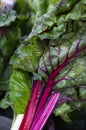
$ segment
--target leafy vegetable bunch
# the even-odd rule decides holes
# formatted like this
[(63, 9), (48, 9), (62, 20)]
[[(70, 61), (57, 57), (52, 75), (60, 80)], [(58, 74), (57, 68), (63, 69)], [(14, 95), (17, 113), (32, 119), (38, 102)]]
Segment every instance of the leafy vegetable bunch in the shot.
[[(17, 0), (15, 5), (13, 8), (7, 7), (1, 7), (0, 10), (0, 71), (0, 96), (5, 95), (0, 102), (0, 107), (5, 108), (11, 106), (14, 112), (15, 117), (13, 123), (12, 130), (42, 130), (46, 123), (52, 112), (56, 116), (60, 116), (64, 120), (68, 122), (71, 121), (69, 114), (75, 110), (79, 110), (82, 108), (86, 111), (86, 1), (84, 0), (32, 0)], [(16, 122), (18, 122), (19, 114), (23, 115), (21, 121), (16, 128)]]

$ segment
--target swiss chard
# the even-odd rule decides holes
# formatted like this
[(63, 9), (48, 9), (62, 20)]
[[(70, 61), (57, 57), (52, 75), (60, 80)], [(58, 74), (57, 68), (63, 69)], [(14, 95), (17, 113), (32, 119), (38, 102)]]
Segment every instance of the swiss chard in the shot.
[[(21, 124), (19, 123), (18, 127), (12, 127), (12, 130), (37, 130), (42, 130), (47, 120), (50, 116), (52, 112), (57, 116), (59, 116), (66, 121), (70, 121), (69, 114), (75, 110), (80, 110), (81, 107), (86, 108), (86, 47), (86, 0), (48, 0), (50, 1), (44, 0), (35, 0), (31, 1), (31, 0), (26, 1), (22, 0), (18, 0), (14, 6), (14, 10), (10, 8), (0, 8), (0, 15), (1, 13), (0, 22), (0, 93), (2, 89), (7, 92), (4, 98), (0, 102), (0, 106), (4, 108), (10, 105), (13, 109), (15, 114), (20, 114), (24, 113), (23, 120), (21, 117)], [(21, 116), (17, 115), (16, 118)], [(8, 70), (9, 72), (8, 76), (7, 74)], [(31, 94), (29, 93), (31, 88)], [(28, 32), (30, 34), (27, 36)], [(18, 120), (13, 121), (17, 122)]]

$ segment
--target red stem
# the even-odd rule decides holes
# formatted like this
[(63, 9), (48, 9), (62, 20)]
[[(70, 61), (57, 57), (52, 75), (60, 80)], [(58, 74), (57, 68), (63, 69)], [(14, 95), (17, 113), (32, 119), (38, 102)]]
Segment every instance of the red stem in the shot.
[(39, 105), (36, 111), (36, 113), (34, 119), (35, 121), (35, 119), (43, 107), (50, 93), (53, 86), (53, 81), (51, 80), (50, 79), (47, 85), (44, 90), (43, 94), (39, 103)]
[(29, 130), (31, 126), (33, 119), (36, 109), (40, 94), (42, 82), (39, 80), (35, 81), (34, 81), (32, 90), (30, 99), (26, 108), (25, 112), (24, 117), (20, 126), (19, 130)]

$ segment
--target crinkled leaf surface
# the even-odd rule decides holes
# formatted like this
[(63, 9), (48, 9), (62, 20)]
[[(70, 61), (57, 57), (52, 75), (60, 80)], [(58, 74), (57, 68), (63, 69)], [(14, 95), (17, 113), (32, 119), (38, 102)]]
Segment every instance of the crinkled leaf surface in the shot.
[[(40, 59), (39, 66), (38, 70), (39, 74), (45, 78), (47, 78), (46, 70), (47, 71), (48, 69), (48, 73), (51, 74), (52, 71), (55, 70), (56, 67), (60, 67), (58, 66), (60, 65), (64, 62), (68, 55), (69, 56), (70, 56), (76, 51), (77, 45), (78, 40), (77, 40), (73, 42), (71, 46), (70, 43), (66, 43), (66, 45), (64, 41), (64, 45), (62, 42), (62, 45), (54, 47), (51, 46), (50, 49), (46, 50), (42, 57)], [(79, 58), (79, 59), (76, 57), (66, 66), (63, 68), (58, 76), (58, 80), (60, 75), (60, 77), (61, 77), (66, 74), (66, 77), (68, 73), (68, 79), (69, 77), (73, 79), (74, 78), (78, 76), (79, 75), (80, 77), (82, 70), (84, 73), (85, 69), (85, 63), (86, 65), (84, 58), (85, 60), (85, 56), (82, 56), (86, 54), (84, 54), (82, 54), (78, 56)], [(80, 48), (86, 45), (86, 41), (85, 43), (86, 39), (84, 35), (81, 39), (79, 46), (79, 48)], [(79, 63), (80, 59), (83, 62)], [(85, 50), (84, 53), (86, 53)]]
[(0, 40), (0, 75), (1, 77), (2, 73), (4, 73), (5, 70), (11, 56), (16, 48), (20, 43), (19, 40), (21, 36), (21, 32), (20, 28), (16, 27), (10, 27), (10, 30), (9, 28), (5, 29), (4, 30), (3, 34)]
[(60, 117), (64, 119), (63, 120), (67, 121), (65, 122), (70, 122), (71, 121), (68, 115), (71, 111), (72, 113), (72, 109), (71, 106), (65, 103), (61, 104), (63, 105), (58, 106), (58, 108), (54, 110), (54, 114), (57, 116), (62, 116)]
[(12, 72), (12, 67), (8, 64), (2, 75), (0, 79), (0, 91), (3, 92), (10, 90), (9, 89), (9, 79)]
[(10, 28), (10, 30), (6, 29), (8, 30), (5, 30), (4, 34), (3, 34), (1, 39), (0, 40), (0, 47), (2, 55), (5, 57), (8, 56), (6, 57), (11, 56), (9, 55), (13, 52), (11, 51), (20, 43), (17, 43), (21, 36), (21, 32), (20, 28), (16, 27), (17, 28)]
[[(63, 103), (60, 107), (64, 110), (59, 110), (59, 107), (56, 108), (54, 113), (55, 113), (56, 116), (59, 115), (66, 121), (70, 121), (69, 117), (68, 117), (67, 113), (71, 112), (76, 109), (81, 109), (79, 108), (83, 106), (83, 102), (81, 100), (80, 102), (80, 97), (85, 100), (86, 98), (86, 94), (84, 90), (85, 88), (84, 89), (79, 86), (82, 85), (86, 85), (86, 50), (85, 48), (84, 52), (83, 50), (79, 55), (73, 57), (73, 59), (67, 64), (62, 68), (61, 69), (57, 76), (55, 77), (54, 82), (54, 89), (61, 92), (61, 96), (64, 97), (65, 97), (70, 100), (70, 103), (65, 104), (69, 110), (65, 111), (65, 107), (63, 107)], [(65, 45), (65, 40), (61, 45), (52, 47), (52, 46), (47, 50), (46, 50), (44, 54), (41, 58), (39, 64), (38, 73), (47, 81), (54, 71), (59, 68), (60, 70), (60, 66), (67, 61), (67, 59), (73, 55), (77, 50), (82, 48), (84, 47), (86, 48), (86, 42), (85, 34), (84, 36), (79, 39), (81, 40), (77, 40), (72, 43), (73, 44), (67, 43)], [(80, 93), (80, 95), (78, 95), (78, 89)], [(57, 113), (60, 111), (62, 111), (62, 113)], [(66, 100), (65, 101), (66, 103)], [(84, 103), (85, 105), (85, 102)]]
[(13, 110), (17, 113), (23, 113), (26, 107), (30, 94), (30, 89), (31, 85), (30, 80), (28, 77), (27, 73), (24, 72), (20, 70), (14, 70), (11, 76), (10, 80), (10, 84), (11, 90), (10, 97), (12, 104)]
[(34, 20), (35, 20), (39, 17), (45, 13), (46, 13), (49, 1), (47, 0), (40, 0), (42, 1), (38, 0), (32, 0), (34, 1), (30, 0), (28, 2), (31, 9), (32, 9)]
[(9, 95), (10, 95), (10, 92), (8, 92), (4, 95), (6, 96), (0, 101), (0, 108), (5, 109), (12, 105), (11, 102)]
[(31, 15), (31, 10), (29, 6), (29, 4), (27, 0), (17, 0), (16, 5), (15, 3), (14, 9), (16, 10), (17, 16), (16, 20), (15, 21), (14, 26), (16, 23), (16, 26), (20, 27), (22, 32), (23, 37), (24, 36), (30, 32), (31, 32), (32, 26), (32, 19), (30, 18), (34, 15)]
[(62, 0), (58, 1), (54, 1), (56, 2), (51, 1), (48, 8), (47, 12), (45, 14), (38, 18), (37, 19), (33, 27), (32, 31), (28, 37), (27, 36), (26, 41), (30, 40), (33, 41), (33, 37), (37, 36), (41, 38), (42, 39), (46, 39), (46, 38), (50, 39), (54, 39), (65, 33), (65, 32), (67, 28), (68, 22), (72, 21), (73, 20), (84, 20), (86, 19), (86, 15), (85, 0), (80, 1), (76, 0), (75, 1), (73, 0), (74, 1), (66, 0)]
[(37, 69), (38, 65), (39, 59), (40, 58), (42, 54), (42, 50), (39, 48), (37, 44), (32, 44), (34, 45), (30, 44), (26, 45), (23, 44), (19, 46), (15, 52), (15, 53), (12, 57), (10, 63), (13, 64), (13, 68), (16, 68), (24, 70), (29, 72), (33, 72)]
[(0, 9), (0, 27), (6, 26), (10, 25), (10, 23), (15, 21), (16, 17), (16, 12), (10, 9), (9, 9), (5, 11), (3, 10), (5, 9)]
[(81, 88), (79, 90), (80, 98), (82, 99), (86, 99), (86, 86), (81, 86)]

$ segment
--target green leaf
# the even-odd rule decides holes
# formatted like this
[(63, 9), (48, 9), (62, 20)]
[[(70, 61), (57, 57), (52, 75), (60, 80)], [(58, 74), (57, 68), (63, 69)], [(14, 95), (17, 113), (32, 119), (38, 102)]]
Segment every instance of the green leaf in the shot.
[(2, 36), (0, 40), (0, 75), (2, 75), (2, 72), (3, 74), (8, 63), (11, 56), (16, 48), (20, 43), (19, 40), (21, 36), (21, 32), (20, 28), (13, 26), (15, 27), (10, 27), (10, 29), (8, 28), (6, 28), (2, 31), (4, 31)]
[(21, 44), (17, 49), (11, 59), (10, 63), (13, 64), (13, 68), (16, 68), (24, 70), (29, 72), (33, 72), (37, 70), (38, 66), (39, 59), (42, 54), (42, 51), (37, 44), (31, 45), (33, 44), (29, 44), (27, 45)]
[(30, 90), (31, 84), (30, 80), (27, 74), (27, 73), (24, 72), (20, 70), (14, 70), (11, 76), (10, 80), (10, 84), (11, 90), (10, 97), (12, 104), (13, 110), (17, 113), (24, 113), (24, 111), (26, 107), (30, 94)]
[(70, 122), (71, 121), (68, 115), (71, 111), (72, 113), (72, 109), (71, 106), (65, 103), (57, 107), (54, 111), (55, 116), (62, 116), (60, 117), (66, 121), (66, 122)]
[(33, 73), (34, 80), (42, 80), (41, 76), (39, 74), (35, 73)]
[[(70, 79), (68, 80), (64, 80), (58, 83), (56, 87), (56, 88), (60, 88), (65, 87), (78, 85), (77, 86), (80, 84), (86, 84), (86, 70), (85, 66), (86, 62), (85, 62), (84, 58), (86, 58), (86, 57), (83, 58), (79, 58), (78, 60), (78, 58), (74, 61), (72, 62), (74, 62), (73, 66), (69, 64), (69, 66), (64, 68), (63, 71), (62, 70), (60, 74), (57, 79), (57, 80), (61, 78), (62, 76), (63, 78), (65, 74), (66, 74), (66, 78), (66, 79)], [(68, 70), (69, 70), (70, 70), (69, 73)], [(81, 59), (81, 64), (80, 62)], [(68, 72), (68, 73), (67, 75), (66, 73), (67, 73)], [(71, 67), (71, 70), (70, 69)]]
[(31, 11), (29, 7), (28, 0), (27, 1), (23, 0), (17, 0), (17, 2), (15, 4), (14, 8), (19, 15), (25, 15), (25, 16), (29, 14), (30, 10)]
[(10, 96), (10, 92), (8, 92), (4, 95), (6, 96), (0, 101), (0, 108), (5, 109), (12, 105), (11, 103)]
[[(76, 0), (67, 0), (63, 1), (64, 0), (60, 1), (50, 1), (48, 8), (48, 9), (45, 14), (44, 14), (40, 17), (38, 17), (34, 23), (34, 25), (31, 32), (27, 38), (26, 37), (26, 41), (33, 41), (33, 38), (36, 36), (40, 38), (41, 40), (46, 39), (54, 39), (60, 36), (65, 33), (67, 28), (68, 22), (70, 22), (70, 19), (75, 20), (82, 20), (80, 19), (85, 18), (85, 7), (83, 2)], [(80, 13), (79, 11), (77, 15), (77, 11), (79, 8), (80, 6)], [(71, 13), (71, 14), (69, 17), (68, 15)], [(68, 17), (70, 18), (67, 18)]]
[(76, 4), (74, 8), (69, 12), (71, 13), (68, 13), (67, 17), (66, 15), (66, 20), (72, 19), (73, 20), (85, 20), (86, 18), (86, 11), (85, 4), (85, 0), (81, 0), (78, 4)]
[(0, 47), (2, 54), (5, 58), (9, 56), (10, 58), (10, 55), (14, 52), (12, 52), (16, 47), (19, 43), (18, 44), (18, 40), (19, 40), (21, 36), (21, 32), (20, 28), (17, 27), (13, 28), (15, 27), (10, 27), (10, 31), (9, 29), (4, 30), (4, 32), (1, 39), (0, 40)]
[(39, 17), (45, 13), (46, 13), (48, 4), (49, 3), (48, 0), (40, 0), (42, 1), (38, 0), (32, 0), (34, 1), (30, 0), (28, 2), (30, 7), (35, 15), (36, 18)]
[(80, 99), (86, 99), (86, 87), (85, 89), (86, 86), (81, 86), (79, 90), (79, 93)]
[[(58, 46), (52, 47), (51, 46), (48, 50), (47, 48), (45, 52), (43, 55), (40, 59), (39, 64), (38, 72), (41, 76), (47, 80), (48, 76), (46, 73), (46, 67), (47, 69), (49, 74), (58, 67), (58, 63), (60, 65), (64, 62), (67, 57), (67, 52), (69, 57), (70, 56), (76, 51), (77, 45), (77, 40), (75, 41), (70, 45), (70, 43), (65, 43), (65, 41), (59, 45), (59, 48)], [(57, 80), (61, 79), (60, 78), (65, 76), (66, 74), (66, 79), (70, 79), (68, 80), (63, 80), (59, 82), (58, 81), (57, 88), (65, 87), (69, 86), (74, 85), (85, 83), (86, 83), (86, 78), (85, 74), (86, 72), (85, 63), (86, 65), (85, 59), (86, 57), (81, 54), (78, 57), (80, 58), (76, 58), (76, 57), (67, 65), (61, 70), (57, 78), (55, 79)], [(86, 40), (84, 36), (80, 39), (82, 39), (80, 42), (80, 48), (86, 45)], [(68, 53), (68, 51), (69, 47), (70, 49)], [(60, 51), (60, 54), (57, 52)], [(80, 62), (81, 60), (81, 64)], [(85, 51), (84, 52), (85, 54)]]
[(0, 91), (3, 92), (7, 91), (8, 92), (10, 90), (9, 85), (9, 81), (12, 71), (12, 69), (10, 65), (8, 63), (7, 65), (2, 74), (1, 73), (0, 82)]
[[(2, 13), (0, 15), (0, 27), (6, 26), (10, 25), (10, 23), (15, 21), (16, 17), (16, 12), (15, 11), (10, 9), (8, 10), (4, 13), (2, 8)], [(0, 11), (1, 11), (1, 10), (0, 9)]]

